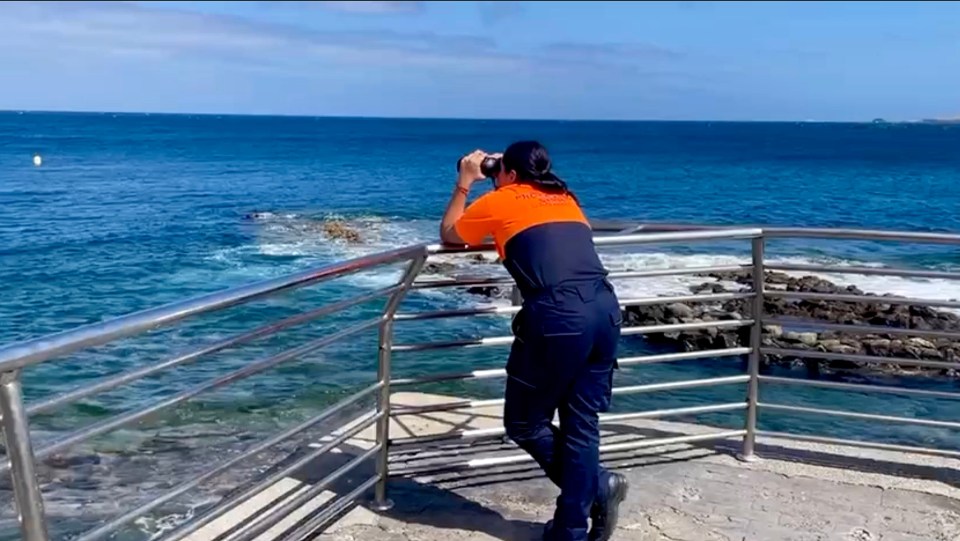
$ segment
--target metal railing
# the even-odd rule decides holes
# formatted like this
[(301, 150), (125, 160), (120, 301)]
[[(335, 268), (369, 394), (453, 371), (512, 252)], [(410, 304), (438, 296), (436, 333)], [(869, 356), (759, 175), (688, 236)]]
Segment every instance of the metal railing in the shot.
[[(370, 458), (378, 456), (377, 474), (362, 486), (377, 486), (378, 501), (384, 506), (390, 389), (389, 365), (393, 315), (429, 255), (426, 246), (413, 246), (342, 262), (156, 308), (58, 334), (0, 348), (0, 416), (8, 461), (0, 466), (0, 474), (9, 468), (24, 541), (45, 541), (49, 538), (35, 462), (68, 448), (136, 422), (202, 394), (265, 371), (375, 327), (379, 329), (380, 346), (378, 380), (313, 417), (252, 446), (148, 502), (77, 537), (78, 541), (101, 539), (212, 478), (263, 451), (291, 439), (365, 399), (377, 397), (376, 409), (350, 422), (350, 427), (331, 441), (240, 494), (220, 503), (215, 509), (166, 536), (172, 539), (183, 539), (308, 462), (328, 452), (370, 426), (377, 425), (377, 444), (369, 451), (330, 474), (305, 494), (264, 516), (248, 530), (237, 533), (231, 540), (252, 539), (281, 520), (293, 509)], [(20, 376), (22, 369), (78, 351), (174, 324), (188, 318), (211, 313), (371, 269), (394, 264), (406, 264), (406, 270), (396, 284), (307, 311), (206, 346), (168, 360), (114, 376), (30, 406), (25, 407)], [(204, 356), (277, 333), (379, 299), (387, 299), (380, 315), (285, 351), (256, 360), (240, 368), (134, 410), (76, 430), (37, 450), (31, 442), (28, 416), (49, 411), (88, 397), (200, 359)], [(348, 494), (332, 505), (341, 506), (356, 495)]]
[[(745, 411), (754, 418), (741, 429), (605, 444), (600, 447), (603, 453), (621, 452), (656, 446), (734, 438), (744, 438), (744, 448), (752, 454), (756, 417), (759, 355), (754, 347), (731, 347), (726, 348), (619, 358), (617, 363), (622, 367), (703, 359), (751, 357), (751, 373), (740, 375), (650, 384), (614, 387), (613, 395), (629, 395), (747, 384), (746, 400), (735, 402), (617, 414), (600, 415), (601, 424), (631, 420), (689, 416), (710, 413)], [(609, 277), (614, 280), (736, 272), (762, 273), (762, 230), (758, 228), (731, 228), (717, 231), (689, 231), (597, 236), (595, 242), (599, 249), (670, 244), (693, 244), (714, 241), (747, 241), (754, 256), (750, 264), (639, 270), (611, 272)], [(621, 335), (626, 337), (713, 329), (726, 330), (750, 328), (752, 342), (759, 344), (761, 325), (756, 312), (746, 319), (710, 321), (623, 327)], [(737, 292), (709, 293), (620, 299), (621, 308), (684, 303), (719, 303), (736, 300), (750, 301), (755, 311), (762, 303), (755, 290)], [(398, 470), (396, 474), (411, 474), (504, 465), (532, 461), (528, 454), (519, 452), (511, 455), (450, 461), (444, 464)], [(481, 348), (511, 345), (513, 336), (495, 336), (468, 340), (442, 341), (394, 345), (394, 352), (403, 353), (460, 348)], [(393, 386), (405, 388), (440, 382), (506, 378), (505, 369), (483, 369), (471, 371), (393, 380)], [(448, 441), (503, 437), (506, 430), (499, 428), (454, 430), (442, 435), (432, 435), (394, 440), (395, 445), (437, 444)], [(491, 315), (515, 314), (521, 308), (512, 306), (419, 313), (397, 313), (397, 322)], [(503, 399), (457, 401), (435, 405), (395, 408), (394, 416), (420, 415), (502, 405)], [(485, 278), (466, 280), (442, 280), (415, 284), (414, 288), (431, 288), (506, 285), (513, 283), (508, 278)], [(461, 252), (434, 246), (431, 253), (442, 254)]]
[[(101, 539), (263, 450), (293, 438), (368, 398), (376, 397), (376, 407), (339, 428), (320, 446), (163, 537), (166, 541), (184, 540), (312, 461), (375, 426), (375, 444), (284, 503), (259, 511), (251, 524), (238, 525), (217, 539), (247, 541), (263, 534), (367, 460), (376, 460), (376, 473), (286, 534), (289, 539), (305, 538), (373, 488), (375, 509), (389, 509), (388, 477), (422, 472), (417, 467), (391, 470), (391, 448), (503, 437), (503, 428), (453, 430), (446, 434), (391, 439), (390, 420), (405, 416), (501, 405), (503, 399), (463, 400), (438, 405), (391, 407), (391, 389), (443, 382), (485, 380), (507, 376), (501, 367), (416, 377), (392, 378), (392, 356), (433, 350), (508, 346), (513, 336), (393, 344), (396, 323), (517, 313), (518, 306), (398, 313), (400, 302), (412, 290), (512, 284), (507, 277), (460, 280), (416, 281), (428, 257), (483, 250), (454, 250), (437, 246), (411, 246), (210, 295), (0, 349), (0, 413), (8, 463), (0, 465), (0, 473), (9, 468), (25, 541), (46, 541), (48, 536), (35, 462), (74, 445), (135, 422), (215, 388), (225, 386), (374, 327), (379, 331), (377, 380), (310, 419), (270, 437), (152, 500), (79, 536), (80, 541)], [(786, 320), (763, 314), (765, 299), (830, 302), (878, 302), (960, 309), (955, 301), (774, 290), (765, 289), (765, 272), (859, 274), (960, 280), (960, 273), (847, 266), (769, 264), (765, 254), (767, 239), (814, 238), (960, 245), (960, 235), (848, 230), (814, 230), (773, 228), (713, 228), (653, 225), (617, 228), (630, 233), (595, 237), (599, 248), (723, 241), (749, 241), (750, 260), (741, 265), (632, 270), (610, 273), (611, 280), (737, 272), (751, 274), (751, 288), (742, 291), (620, 299), (623, 308), (681, 303), (720, 303), (739, 300), (750, 304), (747, 318), (624, 327), (622, 334), (627, 337), (691, 331), (749, 329), (749, 343), (729, 347), (619, 358), (620, 366), (683, 362), (692, 360), (746, 358), (746, 373), (730, 376), (615, 387), (614, 395), (629, 395), (739, 385), (745, 386), (744, 399), (719, 403), (601, 415), (601, 423), (744, 411), (742, 428), (602, 444), (601, 451), (610, 454), (655, 446), (742, 438), (741, 460), (755, 459), (757, 437), (774, 437), (960, 457), (955, 451), (759, 430), (760, 415), (813, 415), (960, 430), (960, 422), (890, 416), (762, 401), (760, 392), (769, 386), (795, 386), (959, 400), (960, 393), (771, 376), (760, 371), (766, 356), (954, 369), (960, 369), (960, 362), (882, 357), (763, 346), (765, 325), (818, 327), (841, 332), (960, 338), (960, 332)], [(84, 349), (209, 313), (380, 266), (406, 263), (404, 275), (396, 284), (277, 321), (162, 362), (127, 372), (25, 407), (21, 385), (20, 370)], [(157, 402), (85, 427), (36, 450), (31, 442), (28, 418), (198, 359), (377, 299), (387, 299), (380, 315), (212, 379)], [(452, 470), (506, 465), (532, 460), (525, 452), (467, 460), (456, 457), (430, 469)]]

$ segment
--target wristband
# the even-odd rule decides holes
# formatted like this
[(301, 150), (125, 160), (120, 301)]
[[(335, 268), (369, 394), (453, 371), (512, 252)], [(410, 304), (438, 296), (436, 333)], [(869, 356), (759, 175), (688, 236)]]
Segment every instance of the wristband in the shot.
[(456, 187), (456, 191), (461, 193), (465, 196), (469, 196), (469, 189), (466, 188), (458, 184)]

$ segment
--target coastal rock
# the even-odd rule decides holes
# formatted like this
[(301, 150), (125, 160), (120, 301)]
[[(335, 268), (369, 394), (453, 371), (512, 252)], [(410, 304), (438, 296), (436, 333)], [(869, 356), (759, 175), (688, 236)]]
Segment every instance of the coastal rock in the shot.
[[(960, 362), (960, 342), (941, 339), (884, 334), (883, 327), (904, 329), (960, 331), (960, 315), (925, 307), (879, 302), (873, 299), (856, 302), (793, 300), (767, 297), (764, 303), (765, 316), (798, 320), (810, 319), (834, 324), (876, 326), (876, 332), (869, 334), (826, 332), (796, 332), (774, 325), (765, 325), (761, 341), (764, 347), (791, 350), (813, 350), (840, 355), (852, 355)], [(741, 319), (750, 312), (750, 300), (735, 300), (722, 303), (676, 303), (665, 306), (628, 307), (624, 314), (624, 326), (644, 326), (668, 324), (683, 321), (690, 322)], [(645, 335), (645, 339), (686, 350), (737, 347), (749, 344), (750, 327), (735, 329), (716, 329), (678, 332), (656, 335)], [(765, 362), (805, 367), (812, 376), (826, 370), (854, 370), (864, 372), (920, 373), (956, 377), (960, 371), (952, 369), (903, 367), (834, 359), (828, 360), (767, 356)], [(794, 277), (779, 272), (766, 272), (765, 283), (771, 289), (864, 297), (865, 292), (854, 286), (840, 286), (822, 278), (812, 276)], [(733, 289), (744, 289), (751, 285), (752, 280), (749, 272), (730, 272), (702, 275), (713, 280), (692, 286), (690, 290), (696, 294), (718, 293), (729, 291), (724, 284), (733, 284)], [(881, 297), (893, 299), (897, 296), (888, 294)]]
[(681, 303), (673, 303), (666, 307), (667, 312), (676, 317), (682, 319), (692, 319), (695, 315), (695, 310), (691, 306)]
[(782, 327), (774, 325), (765, 325), (763, 328), (764, 333), (772, 338), (778, 338), (782, 337), (783, 333)]
[(458, 268), (455, 264), (447, 262), (430, 262), (425, 264), (421, 274), (428, 274), (441, 275), (448, 274), (456, 270)]
[(337, 240), (344, 240), (350, 243), (358, 243), (362, 242), (362, 237), (358, 231), (342, 221), (338, 220), (331, 220), (323, 223), (322, 230), (327, 237)]
[[(776, 349), (818, 351), (832, 354), (960, 362), (960, 341), (885, 334), (883, 328), (960, 331), (960, 316), (954, 313), (923, 307), (880, 302), (872, 299), (859, 302), (792, 300), (767, 297), (764, 303), (765, 316), (798, 320), (811, 319), (833, 324), (873, 326), (878, 328), (870, 334), (827, 332), (799, 332), (787, 330), (778, 325), (765, 325), (761, 339), (763, 346)], [(623, 325), (627, 327), (742, 320), (750, 314), (750, 300), (734, 300), (722, 302), (696, 302), (627, 307), (623, 312)], [(686, 351), (701, 349), (724, 349), (749, 345), (750, 326), (733, 329), (708, 329), (647, 334), (641, 339)], [(950, 368), (919, 368), (835, 359), (826, 360), (771, 356), (765, 358), (765, 363), (804, 367), (812, 375), (822, 374), (823, 370), (935, 374), (953, 378), (960, 377), (960, 371)], [(819, 277), (793, 277), (783, 273), (766, 272), (766, 283), (787, 291), (864, 296), (865, 292), (854, 286), (840, 286)], [(724, 284), (733, 284), (735, 289), (751, 285), (751, 275), (745, 271), (704, 275), (712, 281), (691, 286), (690, 290), (697, 294), (720, 293), (730, 291)], [(510, 299), (510, 287), (476, 286), (467, 289), (468, 293), (489, 298)], [(894, 295), (887, 294), (881, 297), (893, 299)]]
[(493, 299), (510, 299), (512, 294), (512, 288), (508, 287), (492, 286), (474, 286), (466, 289), (466, 293), (481, 296)]

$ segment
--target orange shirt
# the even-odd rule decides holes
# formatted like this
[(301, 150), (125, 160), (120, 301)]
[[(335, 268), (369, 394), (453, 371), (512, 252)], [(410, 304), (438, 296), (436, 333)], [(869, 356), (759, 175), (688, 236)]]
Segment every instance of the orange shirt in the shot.
[(505, 256), (504, 247), (511, 238), (526, 229), (546, 223), (561, 222), (576, 222), (588, 224), (586, 217), (574, 198), (567, 194), (545, 192), (527, 184), (513, 184), (485, 194), (468, 207), (455, 225), (456, 232), (469, 245), (480, 245), (491, 235), (501, 259)]

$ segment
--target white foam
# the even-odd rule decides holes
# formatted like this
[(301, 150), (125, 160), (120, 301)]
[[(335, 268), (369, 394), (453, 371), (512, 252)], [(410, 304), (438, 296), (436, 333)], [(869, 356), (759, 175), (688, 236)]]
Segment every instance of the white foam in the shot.
[(221, 499), (213, 497), (205, 498), (201, 501), (193, 501), (183, 513), (173, 513), (156, 518), (148, 516), (136, 519), (134, 523), (141, 532), (149, 536), (149, 541), (162, 538), (167, 533), (175, 529), (181, 525), (193, 519), (196, 514), (196, 510), (202, 506), (218, 503)]
[[(389, 221), (376, 216), (351, 218), (333, 215), (320, 219), (306, 219), (297, 214), (270, 214), (270, 219), (265, 220), (254, 246), (217, 252), (212, 258), (221, 262), (236, 260), (242, 261), (248, 270), (257, 273), (267, 272), (271, 275), (283, 274), (342, 260), (357, 258), (408, 245), (424, 242), (430, 238), (428, 232), (434, 224), (425, 222), (405, 222)], [(396, 283), (402, 277), (402, 269), (394, 265), (364, 271), (344, 278), (343, 281), (357, 287), (372, 289), (386, 287)], [(361, 242), (349, 242), (343, 239), (330, 239), (323, 230), (324, 220), (341, 220), (360, 234)], [(251, 248), (259, 256), (295, 259), (271, 267), (269, 271), (262, 264), (252, 263), (248, 260)]]
[[(361, 234), (361, 242), (353, 243), (327, 237), (322, 230), (323, 221), (306, 219), (296, 213), (263, 213), (262, 227), (255, 245), (220, 250), (209, 258), (231, 269), (231, 279), (275, 276), (335, 261), (360, 257), (408, 245), (435, 240), (435, 221), (396, 221), (373, 216), (348, 218), (332, 215), (327, 220), (342, 220)], [(812, 274), (841, 286), (854, 285), (868, 293), (943, 300), (960, 298), (960, 282), (941, 279), (920, 279), (886, 276), (871, 276), (840, 273), (807, 273), (789, 272), (795, 276)], [(612, 272), (677, 268), (724, 266), (749, 264), (749, 257), (724, 254), (683, 254), (637, 251), (628, 253), (601, 253), (601, 259)], [(686, 275), (613, 280), (620, 298), (629, 298), (689, 294), (691, 287), (710, 280), (701, 276)], [(397, 266), (386, 266), (343, 278), (353, 286), (365, 288), (379, 288), (389, 286), (401, 278), (402, 270)], [(874, 262), (808, 257), (772, 257), (768, 263), (792, 264), (883, 267)], [(481, 275), (497, 267), (470, 267), (470, 256), (448, 254), (431, 257), (432, 262), (455, 264), (461, 271)], [(251, 255), (293, 259), (278, 265), (249, 260)], [(505, 299), (485, 299), (481, 305), (507, 306), (511, 302)], [(450, 295), (448, 290), (423, 290), (422, 295)], [(496, 258), (490, 254), (484, 254), (488, 262)]]
[[(927, 279), (840, 273), (787, 272), (792, 276), (814, 275), (842, 286), (854, 285), (867, 293), (882, 295), (887, 294), (935, 300), (948, 300), (960, 298), (960, 282), (943, 279)], [(731, 255), (709, 254), (683, 255), (663, 253), (633, 253), (629, 254), (602, 254), (603, 263), (612, 271), (617, 271), (740, 265), (751, 263), (747, 259)], [(613, 280), (621, 298), (689, 294), (690, 287), (710, 280), (700, 276), (665, 276), (644, 278)], [(823, 258), (783, 257), (768, 259), (768, 264), (853, 266), (881, 268), (885, 267), (879, 263)]]

